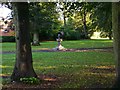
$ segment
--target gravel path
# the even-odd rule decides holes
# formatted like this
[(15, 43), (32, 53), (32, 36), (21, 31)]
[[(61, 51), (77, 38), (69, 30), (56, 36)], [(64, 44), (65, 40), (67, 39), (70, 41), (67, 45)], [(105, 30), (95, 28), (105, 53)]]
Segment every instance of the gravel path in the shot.
[[(105, 47), (103, 48), (82, 48), (72, 49), (58, 50), (56, 51), (52, 49), (44, 50), (32, 50), (32, 52), (79, 52), (92, 51), (96, 51), (109, 52), (113, 52), (113, 47)], [(1, 52), (0, 53), (1, 54), (15, 54), (15, 51), (3, 51)]]

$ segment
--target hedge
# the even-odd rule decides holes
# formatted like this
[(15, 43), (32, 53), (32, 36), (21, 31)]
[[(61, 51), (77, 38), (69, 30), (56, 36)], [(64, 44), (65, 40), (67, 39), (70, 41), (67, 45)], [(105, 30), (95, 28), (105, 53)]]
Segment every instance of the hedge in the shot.
[(15, 37), (13, 36), (0, 36), (0, 42), (15, 42)]

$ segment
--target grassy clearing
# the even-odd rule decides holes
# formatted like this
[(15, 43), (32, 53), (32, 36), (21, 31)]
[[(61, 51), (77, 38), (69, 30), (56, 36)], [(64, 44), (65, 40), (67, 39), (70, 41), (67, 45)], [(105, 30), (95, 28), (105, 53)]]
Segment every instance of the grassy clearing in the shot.
[[(36, 72), (38, 76), (43, 75), (51, 75), (57, 77), (57, 82), (59, 83), (55, 86), (57, 87), (62, 88), (91, 88), (107, 87), (105, 88), (110, 87), (113, 85), (115, 78), (115, 64), (113, 52), (106, 52), (92, 51), (89, 51), (85, 52), (34, 52), (33, 55), (33, 64), (35, 71)], [(111, 47), (112, 45), (112, 41), (108, 40), (83, 40), (79, 41), (64, 41), (63, 44), (66, 48), (79, 48), (98, 47)], [(15, 54), (3, 54), (2, 57), (2, 64), (0, 67), (1, 69), (2, 67), (2, 72), (3, 76), (10, 76), (13, 70), (14, 65), (15, 61)], [(42, 41), (41, 46), (34, 47), (36, 46), (32, 46), (33, 50), (36, 50), (46, 48), (54, 48), (57, 44), (57, 43), (52, 41), (50, 42), (43, 42)], [(4, 51), (15, 50), (14, 47), (15, 47), (15, 43), (3, 43), (3, 49)], [(7, 83), (4, 81), (9, 80), (4, 78), (3, 81), (5, 85)]]
[[(35, 71), (38, 75), (38, 76), (42, 74), (47, 75), (53, 75), (59, 78), (60, 84), (56, 87), (67, 88), (72, 88), (89, 87), (98, 87), (99, 84), (99, 87), (111, 87), (113, 83), (115, 78), (115, 74), (114, 70), (115, 66), (114, 60), (113, 53), (103, 52), (41, 52), (39, 53), (33, 53), (33, 63)], [(1, 67), (3, 71), (3, 75), (11, 75), (14, 66), (15, 60), (15, 56), (14, 54), (10, 54), (8, 58), (8, 53), (7, 55), (3, 55), (3, 64)]]
[[(99, 87), (108, 87), (112, 86), (115, 76), (115, 72), (110, 71), (114, 69), (114, 67), (113, 54), (104, 52), (67, 52), (61, 53), (57, 52), (59, 53), (44, 53), (38, 54), (39, 58), (34, 59), (34, 65), (39, 67), (35, 67), (36, 72), (39, 74), (53, 74), (61, 78), (64, 82), (63, 81), (60, 87), (65, 88), (69, 88), (90, 87), (97, 87), (96, 84), (99, 84)], [(34, 54), (32, 55), (34, 56)], [(35, 55), (37, 55), (36, 53)], [(32, 57), (34, 58), (36, 57)], [(38, 63), (39, 62), (41, 63)], [(39, 65), (36, 65), (37, 64)]]
[[(63, 41), (62, 44), (64, 47), (69, 49), (70, 48), (90, 48), (105, 47), (112, 47), (112, 45), (113, 41), (111, 40), (78, 40), (74, 41)], [(41, 46), (32, 46), (32, 50), (47, 49), (51, 49), (56, 47), (57, 46), (57, 42), (55, 41), (47, 41), (45, 42), (41, 42)], [(16, 47), (16, 44), (14, 43), (2, 43), (2, 47), (3, 51), (15, 51)]]

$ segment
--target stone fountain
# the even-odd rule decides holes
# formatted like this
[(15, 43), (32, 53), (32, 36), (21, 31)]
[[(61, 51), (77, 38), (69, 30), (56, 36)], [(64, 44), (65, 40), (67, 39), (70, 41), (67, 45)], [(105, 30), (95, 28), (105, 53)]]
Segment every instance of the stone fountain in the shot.
[(61, 43), (63, 40), (61, 37), (63, 36), (63, 32), (59, 32), (57, 36), (57, 39), (56, 40), (58, 43), (57, 47), (56, 47), (52, 49), (56, 51), (59, 50), (65, 50), (67, 49), (63, 47)]

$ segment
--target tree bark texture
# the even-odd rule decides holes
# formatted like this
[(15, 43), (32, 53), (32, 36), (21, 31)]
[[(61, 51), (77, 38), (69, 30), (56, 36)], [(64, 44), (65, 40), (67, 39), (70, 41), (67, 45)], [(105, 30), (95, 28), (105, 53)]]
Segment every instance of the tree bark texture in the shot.
[(30, 38), (29, 23), (29, 10), (28, 3), (26, 2), (20, 2), (18, 4), (18, 2), (13, 4), (16, 6), (16, 11), (18, 11), (14, 13), (17, 13), (18, 17), (17, 17), (18, 19), (17, 24), (18, 24), (16, 28), (16, 61), (15, 66), (13, 72), (11, 76), (12, 81), (18, 81), (21, 79), (19, 78), (28, 77), (37, 77), (36, 73), (34, 71), (32, 63), (33, 62), (32, 59), (32, 55), (30, 42)]
[(118, 3), (115, 2), (113, 3), (112, 4), (112, 25), (114, 40), (114, 50), (115, 54), (116, 66), (116, 73), (117, 71), (116, 76), (116, 81), (113, 87), (116, 88), (120, 88), (120, 2), (116, 2)]

